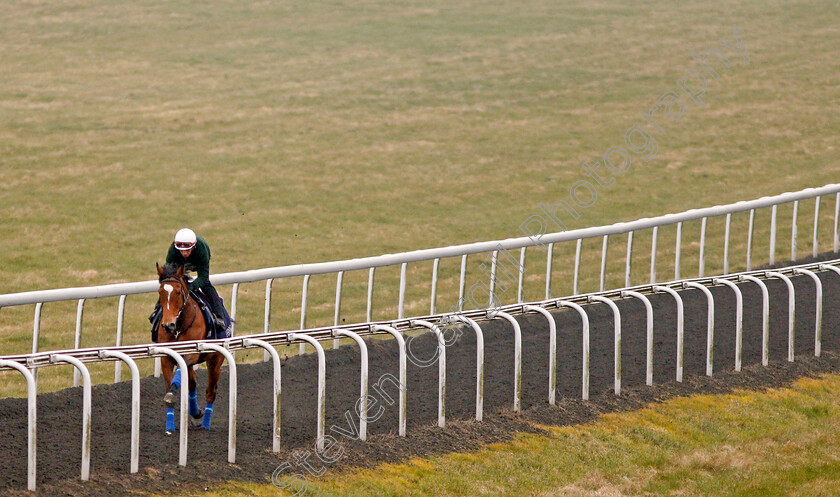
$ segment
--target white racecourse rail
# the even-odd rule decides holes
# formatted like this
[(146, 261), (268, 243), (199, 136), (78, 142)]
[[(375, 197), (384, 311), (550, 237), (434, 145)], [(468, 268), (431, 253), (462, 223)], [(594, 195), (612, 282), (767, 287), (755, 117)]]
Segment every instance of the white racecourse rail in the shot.
[[(650, 281), (656, 283), (657, 232), (660, 227), (677, 224), (676, 255), (674, 280), (680, 280), (680, 261), (682, 253), (682, 224), (688, 221), (701, 220), (699, 277), (705, 276), (706, 225), (709, 218), (726, 216), (723, 274), (729, 274), (729, 242), (731, 216), (736, 213), (750, 211), (747, 250), (747, 271), (751, 269), (754, 224), (756, 209), (771, 208), (771, 223), (769, 263), (775, 263), (775, 254), (778, 206), (793, 202), (793, 216), (791, 242), (791, 259), (796, 259), (797, 215), (800, 200), (814, 199), (813, 256), (818, 253), (819, 213), (822, 197), (833, 195), (835, 199), (833, 223), (833, 251), (838, 251), (838, 217), (840, 213), (840, 183), (725, 205), (598, 227), (453, 246), (339, 261), (287, 266), (211, 275), (211, 281), (216, 285), (232, 284), (231, 314), (235, 319), (239, 284), (260, 281), (266, 281), (264, 332), (270, 332), (271, 287), (273, 279), (303, 276), (300, 329), (306, 329), (307, 294), (310, 275), (336, 273), (335, 317), (333, 326), (339, 326), (343, 272), (368, 269), (367, 322), (372, 321), (374, 273), (377, 267), (401, 265), (398, 317), (404, 318), (407, 263), (433, 260), (431, 314), (435, 314), (439, 259), (461, 257), (461, 267), (457, 310), (464, 311), (467, 256), (486, 252), (492, 254), (490, 294), (494, 294), (498, 256), (500, 251), (520, 250), (520, 269), (517, 302), (523, 302), (523, 280), (525, 252), (528, 247), (547, 246), (545, 299), (551, 299), (552, 251), (555, 243), (576, 241), (573, 294), (577, 296), (582, 240), (603, 237), (600, 290), (606, 290), (607, 242), (611, 235), (628, 234), (625, 286), (629, 288), (634, 232), (652, 229), (653, 237), (652, 243)], [(122, 346), (122, 327), (126, 296), (155, 292), (158, 288), (157, 280), (77, 288), (68, 288), (0, 295), (0, 307), (35, 304), (32, 353), (38, 352), (42, 308), (45, 303), (78, 299), (74, 348), (80, 348), (84, 303), (88, 299), (120, 296), (118, 311), (115, 345)], [(120, 381), (120, 364), (116, 365), (115, 381)], [(79, 371), (74, 384), (78, 385)], [(265, 361), (270, 357), (266, 351)]]
[[(274, 359), (274, 384), (275, 412), (270, 430), (273, 451), (279, 451), (281, 427), (280, 414), (281, 366), (273, 347), (302, 341), (313, 345), (318, 354), (317, 446), (323, 448), (325, 420), (325, 378), (326, 356), (320, 342), (342, 335), (355, 336), (364, 356), (363, 341), (359, 337), (389, 333), (399, 338), (401, 333), (419, 327), (431, 329), (438, 336), (438, 359), (439, 371), (438, 425), (445, 428), (445, 340), (439, 327), (457, 322), (471, 326), (481, 338), (482, 332), (479, 323), (500, 317), (510, 322), (515, 334), (519, 335), (518, 324), (512, 316), (541, 311), (549, 323), (550, 344), (556, 345), (556, 324), (554, 316), (547, 311), (570, 307), (580, 314), (582, 335), (582, 398), (589, 400), (589, 363), (590, 357), (589, 320), (582, 306), (596, 302), (609, 303), (613, 300), (629, 297), (641, 299), (650, 310), (649, 294), (665, 291), (673, 296), (681, 315), (682, 298), (677, 290), (724, 285), (735, 290), (739, 302), (736, 317), (737, 342), (734, 366), (739, 371), (743, 352), (740, 343), (743, 318), (741, 292), (736, 282), (754, 282), (772, 278), (784, 279), (788, 284), (789, 320), (788, 361), (794, 361), (795, 294), (789, 278), (799, 275), (811, 277), (816, 287), (815, 356), (820, 356), (821, 346), (822, 283), (816, 272), (840, 274), (840, 259), (823, 263), (813, 263), (783, 268), (776, 271), (756, 271), (732, 274), (713, 278), (700, 278), (639, 286), (575, 296), (502, 306), (492, 309), (480, 309), (335, 327), (315, 328), (302, 331), (273, 332), (214, 341), (198, 341), (82, 349), (7, 356), (0, 357), (0, 370), (13, 369), (25, 376), (28, 387), (28, 490), (35, 490), (37, 464), (36, 460), (37, 402), (35, 376), (29, 370), (61, 364), (71, 363), (81, 372), (85, 394), (83, 405), (81, 480), (89, 479), (91, 426), (93, 422), (90, 396), (91, 380), (86, 364), (118, 359), (127, 363), (132, 371), (132, 414), (130, 472), (136, 472), (139, 453), (139, 375), (135, 360), (169, 355), (185, 368), (182, 355), (209, 349), (224, 351), (230, 369), (228, 445), (228, 462), (236, 463), (237, 387), (235, 357), (229, 352), (262, 346)], [(406, 350), (405, 341), (398, 338), (400, 359), (399, 381), (392, 375), (382, 376), (400, 389), (400, 435), (405, 437)], [(484, 360), (483, 339), (477, 345), (476, 421), (481, 421), (484, 395)], [(187, 400), (185, 388), (181, 390), (179, 465), (187, 465)], [(714, 358), (711, 353), (714, 336), (714, 297), (707, 290), (709, 321), (706, 375), (712, 376)], [(683, 321), (678, 319), (675, 381), (683, 380)], [(646, 351), (647, 383), (652, 384), (652, 347), (653, 313), (647, 312), (648, 341)], [(513, 373), (517, 387), (514, 392), (513, 409), (519, 410), (521, 403), (520, 375), (522, 368), (522, 354), (516, 353)], [(548, 351), (550, 365), (548, 403), (555, 404), (556, 350)], [(621, 357), (621, 315), (613, 303), (615, 324), (614, 343), (616, 358)], [(616, 360), (614, 376), (614, 394), (621, 395), (621, 362)], [(362, 399), (367, 391), (367, 360), (362, 363)], [(762, 363), (767, 365), (768, 337), (765, 332), (762, 345)], [(765, 292), (762, 304), (766, 330), (769, 302)], [(364, 432), (365, 417), (360, 417), (360, 433)]]
[[(318, 443), (323, 443), (325, 420), (324, 375), (326, 356), (320, 343), (340, 335), (358, 338), (375, 334), (390, 334), (399, 338), (400, 333), (420, 327), (427, 328), (437, 335), (440, 358), (444, 357), (446, 344), (440, 328), (456, 322), (470, 326), (479, 338), (483, 335), (479, 323), (499, 318), (509, 321), (516, 336), (519, 329), (513, 316), (537, 311), (547, 318), (550, 343), (556, 347), (556, 322), (548, 311), (571, 307), (580, 314), (582, 339), (582, 398), (589, 400), (589, 320), (582, 307), (624, 298), (641, 299), (650, 311), (648, 295), (660, 292), (670, 293), (680, 313), (683, 307), (679, 290), (724, 285), (735, 291), (739, 303), (736, 321), (743, 318), (739, 284), (763, 284), (762, 280), (777, 278), (787, 283), (789, 319), (788, 361), (794, 361), (794, 304), (796, 297), (790, 279), (797, 276), (810, 278), (816, 286), (815, 355), (820, 356), (821, 345), (822, 283), (816, 272), (840, 274), (840, 259), (823, 263), (811, 263), (770, 271), (753, 271), (687, 280), (679, 278), (678, 268), (673, 281), (658, 284), (653, 278), (650, 284), (551, 299), (549, 278), (546, 299), (523, 303), (520, 278), (519, 303), (485, 309), (460, 310), (405, 318), (401, 305), (397, 319), (383, 321), (270, 333), (267, 326), (264, 333), (237, 337), (226, 340), (119, 346), (105, 347), (46, 352), (37, 352), (37, 336), (41, 305), (46, 302), (79, 299), (77, 326), (77, 345), (80, 332), (84, 299), (120, 296), (120, 320), (126, 295), (154, 291), (159, 283), (148, 282), (14, 294), (0, 296), (1, 306), (36, 304), (34, 353), (0, 357), (0, 370), (17, 370), (27, 380), (29, 405), (28, 488), (34, 490), (36, 478), (36, 376), (29, 371), (60, 364), (72, 364), (82, 377), (86, 393), (90, 391), (91, 381), (86, 363), (109, 361), (126, 362), (132, 373), (132, 413), (131, 472), (136, 472), (139, 449), (138, 421), (139, 375), (135, 360), (172, 356), (184, 367), (180, 354), (195, 353), (207, 349), (232, 351), (261, 346), (274, 360), (275, 413), (271, 429), (274, 452), (280, 447), (280, 362), (272, 347), (306, 342), (317, 348), (319, 364), (318, 409)], [(270, 300), (270, 281), (275, 278), (336, 272), (338, 283), (344, 271), (370, 268), (372, 281), (373, 268), (411, 262), (461, 256), (463, 261), (470, 254), (492, 251), (495, 262), (499, 251), (594, 237), (626, 233), (699, 219), (722, 215), (729, 219), (734, 212), (751, 211), (751, 222), (756, 208), (773, 208), (771, 247), (775, 248), (776, 206), (794, 201), (794, 214), (801, 199), (815, 198), (814, 249), (816, 254), (820, 197), (835, 194), (834, 239), (836, 253), (840, 184), (718, 207), (603, 227), (544, 235), (539, 241), (528, 237), (346, 261), (285, 267), (216, 275), (212, 281), (219, 284), (267, 280), (267, 305)], [(228, 462), (235, 462), (236, 448), (237, 391), (234, 355), (226, 353), (231, 369)], [(83, 407), (81, 475), (85, 481), (89, 476), (91, 423), (91, 404), (88, 395)], [(477, 340), (476, 420), (483, 419), (483, 340)], [(405, 341), (398, 340), (401, 346), (399, 380), (392, 379), (401, 388), (400, 435), (405, 435), (405, 380), (406, 376)], [(683, 322), (678, 318), (675, 380), (683, 381)], [(183, 391), (181, 399), (180, 465), (186, 465), (186, 397)], [(652, 313), (647, 312), (647, 384), (652, 383)], [(556, 350), (548, 352), (550, 362), (548, 403), (555, 401)], [(621, 317), (617, 307), (612, 305), (615, 322), (615, 358), (621, 357)], [(709, 314), (707, 338), (710, 344), (714, 341), (714, 297), (706, 290)], [(742, 351), (740, 336), (742, 323), (736, 322), (737, 344), (733, 367), (740, 370)], [(614, 393), (619, 396), (621, 389), (621, 362), (615, 360)], [(438, 410), (438, 425), (445, 426), (445, 396), (440, 394)], [(518, 386), (522, 367), (522, 355), (517, 353), (513, 372)], [(440, 392), (445, 392), (446, 375), (440, 359), (438, 384)], [(765, 291), (762, 304), (766, 329), (770, 302)], [(713, 358), (709, 345), (706, 356), (706, 374), (711, 375)], [(513, 409), (518, 410), (521, 404), (521, 388), (514, 390)], [(762, 347), (762, 363), (767, 365), (768, 343), (765, 332)], [(361, 393), (367, 392), (366, 373), (363, 369)], [(792, 253), (795, 257), (796, 232), (793, 228)], [(341, 297), (339, 284), (336, 295), (337, 308)], [(678, 237), (676, 254), (678, 262), (680, 253)], [(404, 290), (406, 281), (403, 275), (400, 288)], [(463, 297), (464, 280), (462, 275), (461, 292)], [(628, 250), (633, 250), (631, 235)]]

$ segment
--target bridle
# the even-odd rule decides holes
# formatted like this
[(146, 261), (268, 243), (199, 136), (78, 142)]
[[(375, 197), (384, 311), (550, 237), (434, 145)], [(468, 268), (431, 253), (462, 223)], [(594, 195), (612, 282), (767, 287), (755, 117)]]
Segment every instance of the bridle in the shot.
[[(168, 282), (174, 282), (179, 284), (180, 288), (180, 292), (182, 299), (182, 304), (176, 317), (175, 323), (176, 325), (174, 333), (170, 333), (177, 341), (182, 331), (182, 326), (179, 325), (184, 310), (187, 306), (189, 300), (189, 296), (187, 291), (185, 282), (177, 278), (167, 278), (159, 282), (162, 284)], [(192, 320), (186, 328), (188, 329), (196, 319), (196, 315), (194, 315)]]

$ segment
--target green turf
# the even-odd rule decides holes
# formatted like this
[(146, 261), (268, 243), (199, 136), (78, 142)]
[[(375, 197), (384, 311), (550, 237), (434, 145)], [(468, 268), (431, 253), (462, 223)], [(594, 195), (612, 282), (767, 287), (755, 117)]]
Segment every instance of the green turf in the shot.
[[(840, 170), (836, 100), (840, 79), (836, 62), (840, 13), (833, 1), (747, 1), (732, 5), (707, 0), (688, 3), (518, 1), (331, 1), (239, 2), (215, 0), (201, 4), (148, 1), (77, 0), (58, 3), (12, 2), (0, 11), (0, 209), (0, 293), (152, 279), (175, 230), (188, 225), (211, 242), (214, 273), (349, 258), (522, 235), (517, 227), (543, 203), (569, 199), (569, 186), (583, 177), (580, 164), (598, 161), (688, 69), (701, 68), (689, 55), (716, 46), (732, 61), (707, 88), (704, 109), (693, 104), (657, 138), (659, 153), (647, 163), (634, 154), (631, 167), (568, 228), (588, 227), (834, 183)], [(30, 349), (33, 306), (0, 309), (1, 353), (24, 353)], [(41, 349), (72, 347), (76, 302), (45, 305)], [(87, 304), (83, 346), (113, 344), (116, 315), (116, 298)], [(275, 282), (271, 328), (286, 329), (299, 325), (301, 280)], [(263, 282), (241, 287), (238, 333), (263, 331)], [(332, 324), (334, 276), (312, 277), (309, 326)], [(428, 313), (430, 262), (410, 266), (407, 314)], [(375, 319), (396, 315), (398, 267), (377, 271)], [(146, 318), (155, 296), (128, 298), (125, 344), (148, 341)], [(363, 320), (366, 272), (346, 274), (342, 320)], [(442, 261), (438, 309), (447, 310), (456, 301), (458, 261)], [(556, 295), (569, 293), (573, 247), (558, 247), (554, 265)], [(530, 251), (525, 298), (543, 296), (542, 253)], [(582, 291), (597, 283), (600, 240), (587, 241)], [(709, 273), (720, 269), (722, 221), (710, 225)], [(745, 216), (734, 219), (733, 267), (744, 267)], [(610, 285), (623, 281), (623, 237), (611, 242)], [(662, 231), (660, 275), (673, 274), (673, 228)], [(649, 235), (639, 234), (634, 281), (645, 281)], [(716, 41), (732, 38), (735, 23), (749, 54), (749, 63)], [(808, 252), (813, 203), (802, 204), (800, 249)], [(760, 214), (755, 260), (766, 262), (767, 213)], [(786, 255), (790, 208), (781, 210), (778, 257)], [(67, 386), (67, 373), (42, 375), (41, 390)], [(698, 225), (686, 226), (684, 244), (696, 254)], [(822, 224), (829, 229), (834, 199), (823, 201)], [(696, 263), (688, 254), (682, 274), (695, 275)], [(471, 264), (470, 281), (480, 278), (477, 257)], [(820, 239), (824, 248), (832, 241), (827, 228)], [(94, 376), (107, 382), (105, 367)]]
[[(323, 468), (319, 460), (310, 457), (312, 474), (298, 465), (274, 478), (286, 491), (273, 486), (235, 483), (194, 494), (222, 496), (287, 496), (306, 487), (299, 495), (315, 497), (340, 496), (511, 496), (530, 495), (543, 497), (654, 496), (678, 495), (719, 497), (776, 496), (837, 496), (840, 468), (836, 456), (840, 443), (840, 426), (837, 421), (839, 376), (833, 375), (818, 379), (800, 379), (792, 388), (717, 396), (704, 395), (675, 399), (638, 411), (604, 415), (600, 420), (586, 425), (559, 428), (547, 427), (547, 435), (521, 434), (513, 442), (493, 444), (474, 453), (439, 456), (397, 464), (384, 464), (371, 469), (331, 472), (315, 478)], [(301, 475), (295, 482), (291, 475)]]

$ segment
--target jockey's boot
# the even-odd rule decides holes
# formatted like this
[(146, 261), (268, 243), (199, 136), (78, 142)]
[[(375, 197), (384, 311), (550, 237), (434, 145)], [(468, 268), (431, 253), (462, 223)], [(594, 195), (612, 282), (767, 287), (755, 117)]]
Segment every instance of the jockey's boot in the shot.
[(211, 307), (214, 324), (216, 330), (220, 333), (224, 332), (226, 328), (225, 318), (224, 320), (225, 312), (223, 306), (218, 298), (218, 295), (216, 295), (216, 300), (211, 302)]
[(149, 316), (149, 320), (151, 324), (151, 336), (152, 342), (157, 343), (158, 339), (157, 334), (160, 324), (162, 317), (162, 310), (159, 303), (158, 303), (155, 308), (151, 315)]
[(202, 288), (202, 292), (207, 299), (211, 309), (215, 326), (220, 332), (226, 329), (224, 316), (226, 315), (221, 297), (212, 285), (208, 284)]

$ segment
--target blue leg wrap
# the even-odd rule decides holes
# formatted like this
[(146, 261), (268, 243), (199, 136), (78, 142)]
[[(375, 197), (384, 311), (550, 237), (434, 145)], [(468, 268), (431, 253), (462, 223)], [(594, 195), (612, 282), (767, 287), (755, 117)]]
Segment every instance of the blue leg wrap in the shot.
[(210, 428), (210, 423), (213, 411), (213, 403), (207, 403), (205, 407), (203, 420), (202, 424), (202, 428), (209, 430)]
[(180, 368), (176, 368), (174, 374), (173, 378), (170, 385), (176, 388), (180, 388), (181, 386), (181, 373)]
[(196, 417), (200, 414), (199, 407), (197, 401), (197, 397), (196, 392), (190, 392), (189, 395), (189, 413), (192, 417)]
[(166, 410), (166, 431), (171, 432), (176, 432), (175, 421), (175, 415), (174, 408), (170, 408)]

